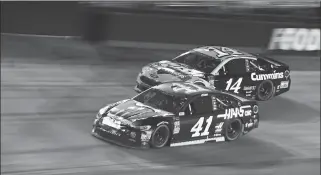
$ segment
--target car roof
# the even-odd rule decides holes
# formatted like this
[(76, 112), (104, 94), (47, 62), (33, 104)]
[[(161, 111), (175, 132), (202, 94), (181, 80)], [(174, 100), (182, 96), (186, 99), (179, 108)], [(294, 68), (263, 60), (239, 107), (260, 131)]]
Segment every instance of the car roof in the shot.
[(229, 49), (231, 49), (241, 53), (243, 54), (234, 55), (230, 55), (221, 57), (217, 57), (217, 54), (214, 49), (222, 50), (222, 46), (201, 46), (203, 47), (199, 47), (191, 50), (208, 56), (209, 56), (215, 59), (221, 60), (225, 60), (225, 59), (238, 56), (238, 57), (240, 56), (253, 57), (257, 57), (249, 53), (242, 51), (239, 50), (234, 48), (226, 47), (224, 48)]
[(189, 97), (197, 95), (202, 94), (213, 92), (212, 89), (205, 87), (201, 86), (186, 82), (168, 82), (170, 83), (165, 83), (152, 87), (155, 89), (160, 90), (170, 95), (177, 96), (182, 96)]
[[(244, 97), (239, 96), (232, 93), (223, 91), (215, 90), (215, 89), (202, 86), (186, 82), (167, 82), (169, 83), (164, 83), (153, 87), (153, 88), (161, 91), (167, 94), (177, 97), (184, 97), (189, 98), (193, 97), (197, 95), (208, 94), (224, 94), (229, 95), (241, 101), (247, 101), (251, 100), (251, 99)], [(184, 90), (184, 86), (185, 87), (191, 87), (196, 89), (192, 91)], [(185, 88), (185, 89), (189, 89), (187, 88)]]

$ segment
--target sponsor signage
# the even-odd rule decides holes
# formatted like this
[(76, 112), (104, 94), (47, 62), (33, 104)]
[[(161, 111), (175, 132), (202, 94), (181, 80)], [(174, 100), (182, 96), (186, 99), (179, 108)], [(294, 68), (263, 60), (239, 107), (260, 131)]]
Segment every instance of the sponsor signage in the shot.
[(226, 109), (224, 114), (220, 114), (216, 117), (219, 118), (230, 119), (240, 117), (248, 116), (251, 113), (248, 111), (243, 110), (246, 108), (250, 108), (252, 106), (248, 105), (246, 106), (242, 106), (239, 108), (232, 108)]
[(278, 73), (262, 74), (257, 74), (253, 72), (252, 74), (251, 72), (251, 80), (256, 81), (266, 80), (271, 79), (280, 79), (284, 78), (284, 76), (283, 72)]
[(269, 50), (280, 50), (305, 51), (316, 51), (320, 50), (320, 29), (314, 28), (275, 28), (277, 29), (273, 29), (273, 30), (268, 47)]

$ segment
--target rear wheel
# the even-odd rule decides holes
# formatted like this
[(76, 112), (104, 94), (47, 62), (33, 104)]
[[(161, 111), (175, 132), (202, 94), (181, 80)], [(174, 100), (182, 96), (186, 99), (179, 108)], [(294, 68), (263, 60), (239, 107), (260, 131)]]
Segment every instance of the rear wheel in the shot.
[(231, 120), (226, 123), (225, 132), (225, 137), (227, 141), (232, 141), (236, 140), (241, 136), (243, 129), (243, 125), (241, 120), (239, 119), (233, 119)]
[(258, 85), (257, 90), (257, 96), (258, 100), (264, 101), (268, 100), (272, 98), (274, 94), (274, 86), (272, 81), (271, 80), (267, 80), (262, 82)]
[(151, 139), (151, 146), (155, 148), (160, 148), (164, 147), (168, 143), (170, 136), (170, 130), (168, 126), (164, 124), (162, 124), (157, 127), (152, 134)]

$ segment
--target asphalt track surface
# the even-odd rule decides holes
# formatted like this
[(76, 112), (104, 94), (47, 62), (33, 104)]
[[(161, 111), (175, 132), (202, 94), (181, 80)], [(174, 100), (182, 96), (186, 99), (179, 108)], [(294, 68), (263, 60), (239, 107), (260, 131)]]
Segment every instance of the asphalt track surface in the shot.
[[(62, 43), (55, 45), (53, 40), (46, 44), (39, 39), (15, 39), (1, 40), (1, 54), (1, 174), (10, 174), (14, 175), (23, 174), (37, 175), (58, 174), (97, 175), (104, 174), (121, 175), (126, 174), (139, 175), (143, 174), (154, 175), (166, 174), (193, 175), (211, 175), (215, 174), (226, 175), (236, 174), (257, 175), (285, 174), (298, 175), (316, 175), (320, 173), (320, 71), (291, 71), (293, 81), (291, 91), (270, 101), (260, 103), (261, 122), (259, 128), (253, 131), (236, 142), (224, 143), (212, 143), (201, 145), (159, 149), (155, 150), (134, 150), (121, 147), (98, 140), (90, 135), (93, 119), (98, 109), (106, 104), (130, 97), (136, 94), (133, 90), (137, 73), (146, 62), (122, 61), (124, 62), (109, 61), (94, 54), (87, 46), (79, 45), (69, 45), (65, 47)], [(123, 51), (117, 55), (127, 55)]]

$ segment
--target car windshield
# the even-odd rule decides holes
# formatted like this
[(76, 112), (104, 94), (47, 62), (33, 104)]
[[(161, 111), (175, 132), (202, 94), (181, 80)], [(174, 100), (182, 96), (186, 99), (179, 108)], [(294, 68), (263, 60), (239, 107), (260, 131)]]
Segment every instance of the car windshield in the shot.
[(173, 61), (179, 63), (187, 65), (192, 68), (206, 73), (211, 73), (221, 62), (221, 60), (213, 58), (207, 55), (203, 54), (199, 52), (190, 52), (186, 54), (184, 54), (173, 59)]
[(149, 106), (166, 111), (174, 113), (178, 111), (184, 104), (186, 101), (187, 100), (183, 97), (176, 97), (172, 95), (167, 94), (164, 92), (157, 89), (152, 88), (140, 94), (133, 98), (133, 100), (137, 101)]

